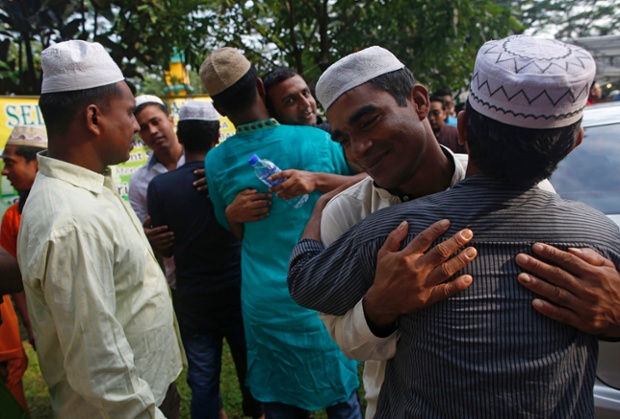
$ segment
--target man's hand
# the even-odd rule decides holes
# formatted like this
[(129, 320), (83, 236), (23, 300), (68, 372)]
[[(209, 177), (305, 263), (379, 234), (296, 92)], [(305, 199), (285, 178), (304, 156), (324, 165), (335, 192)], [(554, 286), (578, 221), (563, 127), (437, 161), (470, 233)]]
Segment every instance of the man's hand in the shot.
[(612, 262), (591, 249), (571, 249), (564, 251), (542, 243), (535, 243), (532, 248), (535, 254), (549, 262), (545, 262), (525, 254), (516, 255), (516, 263), (529, 273), (521, 273), (517, 280), (528, 289), (546, 299), (535, 298), (531, 304), (540, 313), (555, 320), (568, 324), (584, 332), (615, 340), (620, 338), (620, 275)]
[(374, 282), (366, 294), (363, 301), (364, 312), (371, 330), (378, 336), (392, 333), (396, 321), (400, 315), (413, 313), (462, 291), (472, 284), (472, 276), (462, 275), (449, 282), (445, 282), (455, 273), (473, 260), (477, 254), (476, 248), (469, 247), (452, 256), (456, 252), (469, 242), (473, 237), (472, 231), (468, 229), (461, 230), (449, 239), (428, 250), (434, 240), (446, 232), (450, 224), (449, 220), (442, 220), (435, 223), (417, 235), (403, 250), (399, 250), (402, 241), (407, 235), (409, 225), (405, 221), (389, 234), (377, 257), (377, 267)]
[(293, 169), (284, 170), (269, 177), (268, 181), (275, 181), (281, 179), (285, 179), (285, 181), (270, 188), (270, 192), (276, 192), (278, 197), (285, 200), (291, 199), (297, 196), (311, 193), (317, 188), (316, 173), (312, 172)]
[(148, 215), (143, 225), (145, 234), (154, 252), (158, 256), (162, 256), (167, 257), (172, 256), (172, 248), (174, 240), (174, 233), (168, 229), (167, 225), (151, 228), (151, 217)]
[(200, 169), (193, 170), (193, 174), (199, 178), (191, 184), (199, 191), (204, 191), (208, 190), (208, 187), (204, 168)]
[(272, 195), (269, 193), (259, 193), (254, 189), (244, 189), (238, 193), (234, 200), (226, 207), (225, 215), (229, 223), (242, 223), (259, 221), (265, 218), (269, 215), (269, 211), (271, 204)]

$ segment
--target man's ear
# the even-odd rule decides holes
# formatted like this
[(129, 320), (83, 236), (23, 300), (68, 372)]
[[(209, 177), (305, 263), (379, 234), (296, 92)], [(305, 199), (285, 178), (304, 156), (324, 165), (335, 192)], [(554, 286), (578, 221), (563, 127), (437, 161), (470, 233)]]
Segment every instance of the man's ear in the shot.
[(84, 116), (86, 124), (87, 129), (96, 135), (100, 135), (102, 132), (103, 115), (97, 105), (91, 104), (85, 108), (84, 112)]
[(263, 82), (261, 78), (257, 78), (257, 91), (259, 96), (264, 99), (266, 97), (266, 93)]
[(467, 124), (466, 111), (461, 111), (457, 116), (457, 123), (458, 139), (458, 144), (463, 145), (467, 144)]
[(217, 112), (222, 116), (226, 117), (228, 115), (224, 111), (219, 105), (214, 102), (212, 102), (213, 105)]
[(584, 138), (584, 128), (582, 127), (580, 127), (576, 137), (574, 145), (572, 149), (571, 148), (571, 152), (581, 144)]
[(430, 107), (430, 103), (428, 91), (423, 85), (415, 84), (412, 88), (410, 95), (410, 99), (411, 99), (414, 105), (415, 110), (420, 120), (421, 121), (427, 117)]

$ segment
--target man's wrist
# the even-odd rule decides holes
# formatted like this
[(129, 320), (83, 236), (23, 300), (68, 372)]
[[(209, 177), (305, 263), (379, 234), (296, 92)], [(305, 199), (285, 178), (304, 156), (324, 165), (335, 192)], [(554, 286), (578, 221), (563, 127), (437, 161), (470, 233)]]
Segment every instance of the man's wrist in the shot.
[(383, 338), (387, 337), (394, 333), (398, 328), (398, 315), (390, 313), (382, 313), (373, 309), (373, 303), (371, 299), (364, 297), (362, 304), (365, 319), (369, 329), (376, 337)]

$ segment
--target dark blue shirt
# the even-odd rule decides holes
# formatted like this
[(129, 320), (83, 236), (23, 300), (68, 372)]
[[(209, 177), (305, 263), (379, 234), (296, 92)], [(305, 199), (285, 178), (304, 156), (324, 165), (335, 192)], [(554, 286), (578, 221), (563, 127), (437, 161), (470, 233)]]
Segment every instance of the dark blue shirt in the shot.
[(156, 176), (149, 184), (147, 193), (148, 207), (153, 226), (167, 225), (175, 234), (173, 250), (176, 267), (177, 286), (175, 308), (180, 327), (189, 333), (204, 332), (225, 324), (231, 324), (241, 321), (240, 289), (241, 280), (240, 257), (240, 243), (230, 232), (222, 227), (216, 220), (212, 204), (206, 192), (197, 191), (192, 184), (196, 179), (193, 171), (204, 167), (203, 161), (189, 162), (173, 171)]

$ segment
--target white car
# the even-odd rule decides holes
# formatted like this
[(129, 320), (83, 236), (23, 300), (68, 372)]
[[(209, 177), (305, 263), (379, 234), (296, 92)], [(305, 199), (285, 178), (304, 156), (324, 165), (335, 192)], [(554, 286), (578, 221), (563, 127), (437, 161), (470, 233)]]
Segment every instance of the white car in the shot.
[[(583, 202), (603, 212), (620, 226), (620, 101), (586, 107), (582, 125), (585, 130), (585, 138), (581, 145), (562, 161), (550, 179), (557, 193), (563, 198)], [(601, 342), (600, 344), (596, 383), (594, 389), (596, 419), (620, 418), (620, 343)]]

